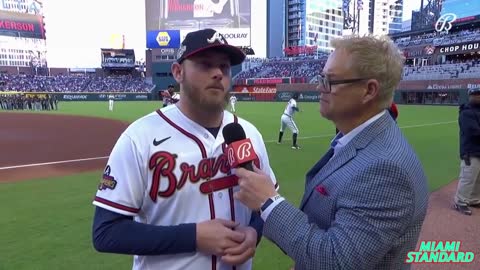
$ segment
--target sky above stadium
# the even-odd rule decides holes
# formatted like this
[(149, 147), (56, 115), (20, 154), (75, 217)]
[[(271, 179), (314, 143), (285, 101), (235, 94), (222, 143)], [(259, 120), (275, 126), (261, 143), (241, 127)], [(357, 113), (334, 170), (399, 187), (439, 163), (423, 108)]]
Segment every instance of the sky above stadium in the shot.
[[(137, 60), (145, 58), (145, 0), (43, 0), (47, 39), (47, 60), (50, 67), (92, 68), (100, 66), (100, 48), (109, 48), (113, 45), (121, 47), (121, 35), (125, 35), (125, 48), (134, 48)], [(412, 9), (418, 9), (420, 4), (418, 0), (404, 0), (404, 20), (410, 19)]]

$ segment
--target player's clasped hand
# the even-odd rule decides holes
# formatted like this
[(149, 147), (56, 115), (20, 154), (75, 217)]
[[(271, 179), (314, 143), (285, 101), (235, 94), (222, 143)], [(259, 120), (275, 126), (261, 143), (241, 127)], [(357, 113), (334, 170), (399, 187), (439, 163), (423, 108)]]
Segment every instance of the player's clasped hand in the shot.
[(233, 229), (239, 225), (232, 221), (220, 219), (215, 219), (197, 223), (196, 229), (196, 236), (197, 250), (208, 254), (212, 254), (220, 256), (224, 255), (226, 249), (238, 246), (240, 243), (244, 242), (246, 237), (245, 232), (241, 231), (236, 231)]
[(234, 230), (238, 232), (242, 232), (245, 234), (245, 238), (243, 242), (239, 243), (237, 246), (229, 248), (225, 250), (226, 255), (222, 256), (222, 261), (231, 265), (238, 265), (242, 264), (252, 257), (255, 254), (257, 238), (257, 234), (256, 230), (251, 227), (242, 226), (237, 228)]

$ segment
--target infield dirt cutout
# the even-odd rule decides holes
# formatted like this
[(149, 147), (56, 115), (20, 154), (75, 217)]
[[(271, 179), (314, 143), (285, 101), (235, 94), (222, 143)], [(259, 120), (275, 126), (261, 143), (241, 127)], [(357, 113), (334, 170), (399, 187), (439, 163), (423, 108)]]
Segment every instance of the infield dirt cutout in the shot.
[[(2, 113), (0, 115), (0, 152), (0, 182), (5, 181), (11, 182), (24, 180), (68, 175), (95, 170), (104, 170), (107, 159), (102, 157), (108, 156), (120, 134), (126, 129), (129, 123), (107, 119), (91, 117), (59, 115), (27, 113)], [(53, 163), (39, 166), (33, 165), (42, 163)], [(80, 159), (88, 159), (95, 158), (90, 160), (78, 161)], [(64, 161), (77, 160), (73, 162)]]
[[(9, 113), (1, 112), (0, 117), (0, 183), (52, 177), (64, 176), (88, 171), (103, 170), (110, 152), (121, 133), (126, 129), (129, 123), (107, 119), (91, 117), (59, 115), (26, 113)], [(480, 269), (480, 209), (472, 208), (473, 216), (465, 216), (452, 209), (452, 201), (458, 181), (454, 181), (439, 190), (431, 193), (429, 200), (429, 207), (426, 219), (423, 226), (419, 241), (461, 241), (460, 251), (472, 251), (476, 256), (471, 264), (433, 264), (425, 263), (413, 265), (412, 269), (447, 269), (451, 270), (460, 269)], [(42, 163), (48, 164), (33, 166)]]

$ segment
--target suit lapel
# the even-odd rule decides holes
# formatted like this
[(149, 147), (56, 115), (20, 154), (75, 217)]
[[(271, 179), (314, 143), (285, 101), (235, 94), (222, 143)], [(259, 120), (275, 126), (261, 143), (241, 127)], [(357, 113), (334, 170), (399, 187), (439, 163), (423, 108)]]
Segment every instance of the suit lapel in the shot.
[(300, 209), (302, 209), (316, 187), (332, 174), (339, 169), (356, 156), (358, 150), (365, 148), (378, 134), (386, 129), (390, 125), (395, 125), (395, 122), (391, 119), (390, 114), (386, 113), (377, 120), (368, 126), (358, 134), (332, 158), (328, 157), (328, 153), (318, 162), (314, 166), (306, 175), (306, 183), (305, 192), (300, 205)]
[[(334, 172), (344, 165), (356, 155), (356, 150), (353, 144), (347, 144), (346, 146), (340, 149), (338, 153), (329, 160), (327, 159), (324, 164), (321, 164), (324, 159), (327, 155), (324, 156), (321, 161), (316, 164), (309, 173), (310, 174), (317, 173), (309, 178), (307, 173), (307, 179), (304, 197), (303, 197), (300, 208), (302, 209), (305, 203), (311, 195), (316, 186), (318, 185)], [(323, 166), (314, 171), (318, 165), (323, 165)]]

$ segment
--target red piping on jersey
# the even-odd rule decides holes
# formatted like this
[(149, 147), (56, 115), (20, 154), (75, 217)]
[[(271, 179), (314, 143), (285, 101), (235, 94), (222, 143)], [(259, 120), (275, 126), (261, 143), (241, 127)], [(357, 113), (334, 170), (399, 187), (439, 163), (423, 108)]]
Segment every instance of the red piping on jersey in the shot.
[[(231, 214), (231, 220), (235, 222), (235, 213), (234, 202), (233, 193), (233, 189), (232, 187), (228, 189), (229, 195), (230, 208)], [(238, 119), (236, 115), (234, 115), (234, 123), (238, 123)], [(232, 270), (236, 270), (236, 266), (232, 266)], [(236, 181), (238, 185), (238, 176), (236, 180)]]
[[(201, 141), (194, 135), (188, 132), (176, 124), (167, 117), (161, 110), (156, 110), (157, 114), (162, 118), (169, 124), (176, 129), (186, 136), (194, 141), (200, 149), (202, 156), (203, 159), (206, 159), (207, 157), (206, 149), (205, 148)], [(215, 210), (214, 206), (213, 193), (209, 193), (208, 196), (210, 212), (211, 220), (215, 219)], [(212, 270), (216, 270), (216, 263), (217, 259), (215, 255), (212, 255)]]
[(133, 213), (139, 213), (140, 209), (133, 208), (116, 203), (102, 198), (97, 196), (93, 200), (117, 209)]

